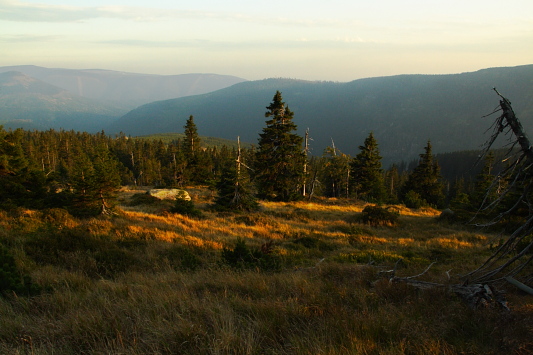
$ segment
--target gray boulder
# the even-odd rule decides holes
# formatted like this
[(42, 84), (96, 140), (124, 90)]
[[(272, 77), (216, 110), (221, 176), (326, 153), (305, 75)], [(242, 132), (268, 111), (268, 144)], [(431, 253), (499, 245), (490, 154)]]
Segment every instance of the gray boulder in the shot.
[(184, 190), (180, 189), (149, 189), (148, 194), (162, 200), (164, 199), (175, 200), (176, 198), (180, 198), (184, 200), (188, 201), (192, 200), (188, 192)]

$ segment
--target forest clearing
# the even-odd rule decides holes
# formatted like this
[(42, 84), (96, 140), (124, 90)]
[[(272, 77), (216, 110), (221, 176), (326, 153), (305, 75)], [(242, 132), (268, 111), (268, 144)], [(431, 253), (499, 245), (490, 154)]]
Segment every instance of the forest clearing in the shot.
[(490, 301), (473, 309), (446, 287), (423, 290), (404, 283), (390, 281), (387, 272), (395, 268), (396, 276), (405, 277), (422, 274), (417, 279), (447, 285), (462, 283), (461, 276), (482, 264), (492, 254), (501, 234), (438, 219), (440, 212), (431, 208), (411, 209), (398, 205), (388, 209), (398, 216), (394, 223), (370, 224), (362, 219), (365, 204), (351, 199), (316, 198), (311, 201), (281, 202), (261, 201), (257, 212), (216, 212), (207, 208), (214, 195), (209, 189), (196, 188), (188, 190), (202, 216), (193, 217), (169, 212), (173, 202), (146, 199), (142, 191), (122, 189), (118, 197), (119, 205), (114, 215), (79, 219), (60, 209), (33, 210), (21, 208), (1, 212), (0, 229), (4, 246), (1, 251), (11, 255), (20, 273), (26, 275), (25, 287), (31, 297), (8, 292), (0, 301), (0, 352), (6, 354), (528, 354), (533, 352), (533, 307), (531, 297), (509, 284), (497, 284), (508, 302), (509, 311)]

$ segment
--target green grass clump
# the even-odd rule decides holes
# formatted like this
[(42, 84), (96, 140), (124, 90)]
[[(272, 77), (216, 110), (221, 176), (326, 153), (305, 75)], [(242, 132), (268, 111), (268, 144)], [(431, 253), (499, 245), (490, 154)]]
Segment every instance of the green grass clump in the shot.
[(387, 251), (370, 249), (371, 250), (366, 250), (356, 251), (351, 253), (341, 254), (336, 258), (337, 261), (342, 262), (347, 262), (369, 264), (375, 264), (373, 263), (381, 264), (386, 262), (391, 263), (403, 258), (402, 256), (396, 253)]

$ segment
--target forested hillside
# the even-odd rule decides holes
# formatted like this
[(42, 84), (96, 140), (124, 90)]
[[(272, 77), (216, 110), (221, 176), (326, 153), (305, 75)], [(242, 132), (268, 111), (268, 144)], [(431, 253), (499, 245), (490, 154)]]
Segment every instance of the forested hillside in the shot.
[(280, 90), (293, 113), (301, 136), (308, 127), (312, 138), (312, 154), (320, 155), (333, 140), (339, 149), (352, 155), (357, 154), (357, 145), (372, 131), (379, 143), (386, 167), (391, 163), (415, 159), (424, 146), (424, 142), (431, 140), (435, 153), (478, 149), (486, 139), (485, 132), (492, 122), (482, 116), (491, 113), (498, 104), (498, 98), (493, 91), (494, 86), (511, 99), (516, 112), (526, 129), (533, 129), (533, 65), (519, 67), (486, 69), (471, 73), (448, 75), (405, 75), (357, 80), (347, 83), (323, 82), (311, 82), (287, 79), (271, 79), (241, 83), (228, 88), (207, 94), (152, 103), (131, 111), (108, 128), (110, 132), (122, 131), (132, 135), (178, 131), (189, 115), (193, 115), (202, 134), (230, 139), (240, 136), (244, 141), (255, 142), (262, 126), (265, 103), (276, 90)]

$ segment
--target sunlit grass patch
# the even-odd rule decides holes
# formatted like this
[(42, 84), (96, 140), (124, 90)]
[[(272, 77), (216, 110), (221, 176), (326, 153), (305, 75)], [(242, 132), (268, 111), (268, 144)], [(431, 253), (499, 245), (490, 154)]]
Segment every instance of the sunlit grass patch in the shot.
[(455, 249), (464, 248), (472, 248), (474, 245), (471, 243), (466, 241), (462, 241), (455, 238), (437, 238), (432, 240), (428, 241), (428, 245), (435, 245), (447, 248)]
[(349, 238), (349, 242), (355, 247), (363, 245), (368, 245), (379, 244), (383, 245), (392, 242), (388, 239), (375, 236), (360, 235), (356, 235)]
[(416, 241), (412, 238), (398, 238), (396, 241), (397, 244), (401, 246), (406, 246), (413, 245), (415, 242)]

